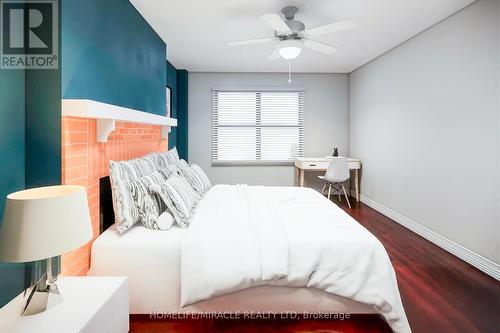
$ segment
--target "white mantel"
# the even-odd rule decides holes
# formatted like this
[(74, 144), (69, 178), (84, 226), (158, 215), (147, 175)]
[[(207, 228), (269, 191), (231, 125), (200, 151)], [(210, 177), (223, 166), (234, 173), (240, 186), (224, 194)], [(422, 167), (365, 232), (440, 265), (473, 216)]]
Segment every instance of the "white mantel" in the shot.
[(110, 133), (115, 130), (115, 121), (119, 121), (161, 126), (161, 134), (162, 138), (167, 138), (170, 128), (177, 126), (177, 119), (167, 117), (144, 112), (114, 105), (86, 99), (62, 99), (62, 116), (89, 118), (97, 119), (97, 142), (106, 142)]

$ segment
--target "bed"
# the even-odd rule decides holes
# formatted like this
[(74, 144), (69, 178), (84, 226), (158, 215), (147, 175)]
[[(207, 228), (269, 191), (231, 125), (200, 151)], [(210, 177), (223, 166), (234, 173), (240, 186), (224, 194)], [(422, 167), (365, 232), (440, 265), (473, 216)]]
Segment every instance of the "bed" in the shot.
[[(411, 332), (402, 305), (393, 268), (382, 244), (372, 235), (342, 210), (315, 191), (307, 188), (216, 185), (200, 200), (190, 228), (184, 229), (174, 227), (166, 231), (152, 230), (136, 225), (122, 235), (111, 225), (93, 243), (89, 275), (128, 276), (130, 288), (130, 312), (136, 314), (157, 312), (246, 311), (280, 311), (365, 314), (380, 313), (396, 332)], [(101, 208), (104, 220), (109, 219), (105, 212), (110, 210)], [(107, 200), (101, 197), (103, 204)]]
[(100, 235), (93, 244), (91, 268), (88, 275), (115, 276), (128, 276), (130, 292), (130, 312), (134, 314), (149, 314), (153, 312), (210, 311), (294, 311), (301, 312), (306, 311), (354, 313), (377, 313), (372, 307), (346, 298), (322, 292), (317, 289), (262, 286), (248, 289), (182, 308), (180, 304), (180, 245), (182, 237), (190, 229), (182, 229), (176, 226), (167, 231), (159, 231), (148, 229), (140, 225), (135, 225), (127, 233), (120, 235), (113, 226)]

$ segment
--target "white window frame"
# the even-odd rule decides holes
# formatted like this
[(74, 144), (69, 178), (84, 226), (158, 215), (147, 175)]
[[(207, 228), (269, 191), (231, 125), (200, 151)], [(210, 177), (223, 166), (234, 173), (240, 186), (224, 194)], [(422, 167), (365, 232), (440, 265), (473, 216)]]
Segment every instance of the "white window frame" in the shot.
[[(253, 127), (257, 129), (256, 136), (256, 154), (259, 155), (259, 138), (260, 132), (257, 128), (270, 127), (294, 127), (299, 129), (299, 144), (297, 157), (304, 157), (305, 141), (305, 101), (306, 89), (297, 87), (261, 88), (252, 87), (242, 88), (213, 87), (211, 95), (212, 103), (212, 166), (237, 165), (245, 166), (252, 165), (260, 166), (283, 165), (294, 165), (294, 158), (283, 160), (230, 160), (222, 161), (217, 159), (217, 147), (218, 139), (216, 135), (216, 129), (220, 127), (232, 127), (236, 128)], [(218, 123), (218, 116), (217, 101), (214, 95), (219, 92), (252, 92), (256, 93), (275, 92), (295, 92), (299, 93), (299, 125), (265, 125), (259, 124), (259, 104), (257, 101), (256, 116), (256, 125), (224, 125), (220, 126)]]

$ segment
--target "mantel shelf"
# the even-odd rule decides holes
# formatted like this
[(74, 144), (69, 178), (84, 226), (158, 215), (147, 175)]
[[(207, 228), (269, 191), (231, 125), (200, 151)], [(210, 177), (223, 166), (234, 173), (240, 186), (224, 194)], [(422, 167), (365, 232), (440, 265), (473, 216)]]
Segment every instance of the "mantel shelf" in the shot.
[(119, 121), (145, 124), (161, 126), (161, 134), (162, 138), (167, 138), (170, 128), (177, 126), (177, 119), (167, 117), (144, 112), (132, 109), (86, 99), (62, 99), (62, 116), (89, 118), (97, 119), (97, 142), (106, 142), (110, 133), (115, 130), (115, 121)]

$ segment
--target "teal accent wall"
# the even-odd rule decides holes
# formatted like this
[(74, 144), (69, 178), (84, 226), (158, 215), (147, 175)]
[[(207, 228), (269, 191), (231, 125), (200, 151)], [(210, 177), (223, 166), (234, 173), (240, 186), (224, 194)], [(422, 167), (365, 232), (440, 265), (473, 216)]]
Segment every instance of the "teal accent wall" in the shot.
[[(172, 115), (179, 118), (179, 126), (185, 126), (183, 132), (175, 128), (170, 134), (169, 143), (178, 146), (181, 157), (187, 159), (187, 120), (184, 125), (182, 119), (187, 119), (187, 71), (176, 71), (174, 66), (166, 63), (166, 45), (136, 10), (128, 0), (64, 0), (60, 5), (60, 70), (0, 70), (0, 150), (2, 154), (0, 192), (0, 216), (3, 215), (5, 197), (8, 193), (25, 188), (61, 183), (61, 98), (86, 98), (165, 116), (165, 87), (168, 83), (172, 89)], [(36, 267), (32, 265), (16, 264), (0, 264), (0, 307), (22, 291), (25, 279)], [(183, 84), (178, 89), (178, 80)], [(180, 115), (178, 109), (186, 114)], [(178, 108), (179, 98), (182, 102)]]
[(178, 121), (177, 134), (177, 141), (176, 143), (179, 155), (179, 156), (187, 161), (188, 159), (188, 71), (184, 70), (177, 70), (177, 117)]
[(25, 96), (26, 118), (26, 140), (25, 144), (26, 158), (26, 182), (25, 184), (26, 188), (51, 185), (57, 185), (61, 183), (61, 69), (53, 70), (26, 70)]
[(178, 126), (173, 128), (169, 134), (168, 143), (169, 149), (176, 147), (180, 157), (188, 161), (188, 126), (187, 122), (188, 118), (187, 106), (188, 86), (188, 72), (185, 70), (177, 70), (171, 63), (167, 61), (167, 86), (171, 89), (172, 95), (171, 117), (178, 119)]
[[(7, 195), (12, 192), (24, 189), (25, 185), (25, 91), (25, 74), (24, 70), (0, 70), (0, 151), (2, 155), (2, 161), (0, 164), (0, 174), (3, 178), (0, 182), (0, 226), (2, 222), (5, 200)], [(0, 263), (0, 308), (22, 291), (24, 286), (24, 264), (16, 264)]]
[[(6, 196), (15, 191), (39, 186), (60, 184), (61, 170), (61, 73), (59, 64), (59, 69), (41, 70), (20, 70), (16, 69), (0, 70), (0, 150), (2, 154), (2, 161), (0, 165), (0, 174), (2, 178), (0, 185), (0, 225), (2, 222)], [(31, 271), (40, 262), (24, 264), (16, 264), (0, 263), (0, 307), (4, 305), (23, 290), (25, 286), (25, 276), (30, 280)]]
[[(171, 89), (171, 118), (177, 118), (177, 70), (171, 63), (167, 61), (167, 81), (166, 86)], [(168, 137), (168, 146), (171, 150), (177, 143), (177, 127), (172, 127)]]
[(166, 45), (128, 0), (64, 0), (62, 6), (62, 98), (86, 98), (165, 116), (166, 54)]

